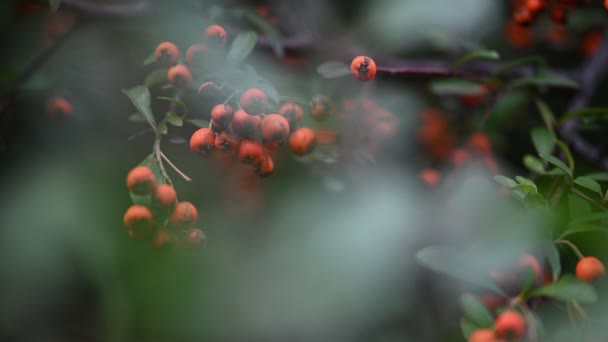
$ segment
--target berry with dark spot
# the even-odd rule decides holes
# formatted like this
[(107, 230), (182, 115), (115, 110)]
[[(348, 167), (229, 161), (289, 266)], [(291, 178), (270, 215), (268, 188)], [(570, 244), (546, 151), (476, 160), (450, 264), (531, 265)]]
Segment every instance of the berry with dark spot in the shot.
[(47, 101), (46, 108), (46, 114), (50, 119), (54, 119), (58, 117), (63, 118), (69, 117), (73, 115), (73, 108), (69, 101), (64, 98), (60, 96), (54, 96)]
[(290, 127), (288, 122), (286, 118), (278, 114), (270, 114), (265, 117), (261, 122), (262, 137), (264, 144), (280, 143), (288, 136), (290, 131)]
[(298, 104), (289, 102), (285, 103), (279, 108), (278, 113), (286, 118), (289, 124), (291, 132), (295, 130), (297, 126), (297, 122), (299, 122), (303, 117), (303, 108)]
[(267, 108), (268, 100), (265, 93), (261, 89), (255, 88), (250, 88), (243, 93), (240, 98), (240, 105), (243, 110), (247, 113), (251, 115), (257, 115), (265, 112)]
[(229, 129), (224, 131), (216, 137), (215, 142), (215, 149), (225, 152), (235, 152), (238, 148), (240, 143), (240, 139), (233, 131)]
[(170, 42), (162, 42), (156, 47), (155, 52), (155, 57), (157, 61), (163, 64), (171, 66), (175, 65), (178, 61), (180, 56), (180, 51), (174, 43)]
[(261, 119), (257, 116), (246, 114), (248, 113), (241, 109), (235, 112), (234, 117), (231, 123), (232, 128), (236, 134), (242, 138), (251, 138), (256, 136), (259, 132), (261, 124)]
[(138, 238), (143, 237), (150, 233), (154, 226), (154, 224), (151, 211), (147, 207), (140, 205), (133, 205), (128, 208), (124, 215), (123, 220), (124, 224), (129, 231), (131, 236)]
[(310, 99), (311, 115), (315, 120), (322, 120), (328, 117), (331, 113), (333, 107), (331, 99), (325, 95), (319, 94), (313, 96), (311, 100)]
[(377, 68), (375, 61), (369, 57), (365, 56), (358, 56), (353, 59), (350, 66), (351, 74), (357, 79), (363, 81), (368, 81), (374, 78), (376, 74)]
[(177, 229), (191, 228), (195, 224), (198, 219), (198, 212), (195, 206), (191, 202), (183, 201), (176, 204), (173, 209), (169, 218), (169, 222), (171, 226)]
[(249, 139), (245, 139), (240, 142), (238, 153), (238, 160), (245, 164), (253, 165), (255, 169), (263, 162), (264, 156), (262, 144), (258, 141)]
[(517, 340), (521, 339), (524, 335), (526, 330), (526, 323), (524, 319), (521, 314), (516, 311), (512, 310), (507, 310), (500, 314), (495, 321), (494, 326), (497, 337), (504, 338), (508, 340)]
[(305, 127), (298, 129), (292, 133), (289, 139), (289, 146), (293, 153), (299, 156), (302, 156), (309, 153), (313, 150), (316, 145), (316, 135), (314, 131), (309, 128)]
[(216, 135), (211, 129), (207, 128), (201, 128), (196, 131), (192, 134), (190, 141), (190, 147), (191, 151), (205, 157), (209, 155), (213, 152), (215, 145), (215, 141)]
[(219, 25), (210, 25), (205, 29), (204, 34), (204, 39), (209, 45), (214, 46), (219, 46), (223, 47), (225, 45), (227, 38), (227, 33), (223, 27)]
[(264, 154), (264, 159), (260, 165), (258, 172), (259, 176), (263, 178), (272, 175), (274, 172), (274, 164), (273, 160), (269, 154)]
[(168, 69), (168, 79), (171, 83), (177, 87), (184, 87), (192, 82), (192, 75), (188, 67), (182, 64), (178, 64)]
[(229, 105), (222, 104), (218, 104), (212, 108), (211, 115), (213, 122), (217, 124), (218, 129), (221, 131), (225, 130), (234, 118), (234, 109)]
[(146, 195), (151, 193), (155, 189), (157, 180), (155, 175), (149, 167), (143, 166), (137, 166), (128, 173), (126, 183), (127, 183), (127, 187), (131, 193), (138, 195)]

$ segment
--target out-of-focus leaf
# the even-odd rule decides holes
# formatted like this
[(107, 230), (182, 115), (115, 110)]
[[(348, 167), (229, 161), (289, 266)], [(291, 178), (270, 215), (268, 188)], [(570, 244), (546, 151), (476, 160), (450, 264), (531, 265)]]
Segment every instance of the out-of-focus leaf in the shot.
[(568, 198), (568, 202), (570, 217), (571, 221), (577, 218), (586, 216), (592, 213), (592, 209), (589, 203), (582, 199), (576, 195), (569, 193), (567, 197)]
[(575, 162), (572, 154), (568, 146), (562, 141), (558, 139), (557, 138), (556, 143), (556, 144), (564, 154), (566, 157), (568, 164), (569, 168), (573, 171), (575, 170)]
[(543, 56), (528, 56), (522, 58), (511, 61), (504, 63), (498, 71), (494, 74), (494, 78), (497, 78), (511, 69), (523, 65), (533, 64), (539, 67), (546, 65), (546, 62)]
[(172, 112), (168, 112), (167, 115), (167, 122), (175, 126), (180, 127), (183, 125), (183, 120), (181, 116), (180, 116), (176, 113)]
[(567, 275), (557, 281), (546, 286), (534, 290), (531, 294), (533, 296), (547, 296), (559, 300), (569, 302), (577, 302), (581, 304), (590, 304), (597, 301), (597, 294), (594, 287), (590, 284), (580, 281), (575, 276)]
[(471, 334), (477, 329), (479, 328), (479, 327), (465, 318), (461, 316), (460, 324), (461, 330), (463, 335), (465, 339), (468, 339)]
[(599, 107), (601, 108), (587, 108), (575, 111), (570, 112), (566, 114), (559, 119), (560, 124), (571, 119), (581, 117), (591, 117), (604, 115), (608, 115), (608, 108), (604, 107), (603, 108)]
[(572, 219), (568, 226), (569, 227), (580, 224), (589, 222), (600, 221), (608, 221), (608, 213), (604, 212), (600, 213), (595, 213), (576, 217), (575, 219)]
[(147, 75), (144, 81), (144, 85), (148, 87), (149, 88), (160, 84), (164, 82), (168, 81), (167, 74), (167, 69), (165, 68), (160, 68), (154, 70)]
[(579, 224), (571, 225), (560, 235), (559, 239), (562, 239), (570, 235), (585, 232), (595, 232), (608, 233), (608, 227), (604, 225), (597, 225), (585, 223), (581, 223)]
[(521, 78), (514, 81), (511, 86), (514, 88), (525, 86), (551, 86), (556, 87), (575, 88), (575, 89), (579, 87), (578, 83), (573, 80), (560, 75), (546, 72), (540, 72), (539, 74), (532, 76)]
[(238, 65), (244, 61), (247, 58), (254, 48), (257, 41), (257, 34), (252, 31), (249, 31), (238, 34), (235, 38), (226, 57), (229, 64), (234, 65)]
[(524, 165), (529, 169), (534, 172), (539, 174), (543, 174), (545, 172), (543, 162), (539, 159), (531, 155), (528, 154), (524, 156), (523, 161)]
[(210, 123), (209, 121), (200, 119), (190, 119), (186, 121), (200, 128), (204, 128), (209, 127)]
[(156, 57), (154, 52), (146, 58), (143, 63), (144, 65), (148, 65), (153, 63), (156, 62)]
[(532, 130), (531, 134), (531, 138), (534, 146), (538, 154), (542, 154), (549, 155), (552, 153), (555, 146), (556, 140), (555, 136), (552, 132), (545, 128), (537, 128)]
[(122, 90), (130, 99), (137, 109), (146, 119), (152, 128), (157, 132), (157, 127), (154, 116), (151, 109), (151, 99), (149, 90), (145, 85), (141, 85), (127, 90)]
[(135, 112), (129, 117), (129, 121), (136, 122), (147, 122), (147, 120), (141, 113), (137, 112)]
[(523, 199), (523, 204), (528, 208), (532, 208), (547, 207), (548, 203), (548, 202), (545, 198), (545, 197), (538, 193), (530, 192), (531, 193), (527, 193)]
[(179, 106), (185, 111), (187, 110), (187, 105), (182, 101), (178, 99), (171, 97), (167, 97), (159, 96), (158, 99), (168, 101), (174, 103)]
[(594, 173), (585, 175), (585, 177), (592, 179), (596, 181), (608, 181), (608, 172), (601, 172), (597, 173)]
[(474, 296), (470, 294), (465, 294), (460, 297), (460, 305), (464, 318), (471, 322), (480, 327), (490, 327), (494, 323), (494, 319), (492, 315), (488, 309), (479, 299)]
[(548, 106), (545, 102), (537, 98), (536, 103), (537, 107), (544, 122), (546, 127), (551, 133), (555, 134), (554, 128), (556, 124), (555, 116), (554, 115)]
[(430, 82), (430, 88), (433, 93), (437, 95), (480, 95), (485, 93), (485, 89), (482, 84), (462, 79), (456, 78), (448, 78), (444, 79), (440, 79)]
[(559, 159), (551, 155), (546, 155), (540, 154), (540, 157), (561, 170), (567, 175), (571, 178), (573, 178), (573, 174), (571, 169)]
[(158, 125), (157, 133), (158, 132), (160, 134), (167, 134), (168, 130), (168, 128), (166, 124), (162, 123)]
[(494, 176), (495, 181), (504, 186), (508, 188), (510, 188), (518, 184), (517, 183), (517, 182), (505, 176), (499, 175), (495, 175), (497, 176)]
[(56, 12), (59, 8), (61, 4), (61, 0), (49, 0), (49, 5), (52, 12)]
[(326, 78), (336, 78), (345, 76), (350, 74), (350, 70), (347, 64), (337, 61), (328, 61), (321, 64), (317, 67), (317, 72), (321, 75)]
[(477, 59), (481, 59), (496, 60), (500, 58), (500, 56), (497, 51), (491, 50), (479, 50), (470, 53), (464, 56), (459, 59), (454, 63), (454, 67), (457, 68), (462, 65), (466, 63)]
[(266, 37), (271, 44), (273, 51), (277, 56), (282, 57), (284, 53), (281, 34), (278, 29), (256, 13), (252, 11), (245, 10), (244, 15), (245, 19), (249, 21), (252, 25), (258, 28)]
[(561, 274), (561, 264), (559, 252), (557, 248), (553, 242), (549, 238), (543, 245), (544, 253), (548, 261), (551, 268), (552, 275), (553, 281), (557, 280)]
[(574, 181), (574, 183), (584, 188), (599, 194), (600, 197), (602, 197), (602, 192), (601, 185), (593, 179), (592, 178), (584, 177), (577, 177)]

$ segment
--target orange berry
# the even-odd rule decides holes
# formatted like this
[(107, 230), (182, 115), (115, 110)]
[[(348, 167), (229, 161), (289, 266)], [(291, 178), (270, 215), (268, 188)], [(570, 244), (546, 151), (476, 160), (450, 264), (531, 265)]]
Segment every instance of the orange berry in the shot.
[(318, 95), (313, 96), (311, 100), (310, 99), (311, 115), (315, 120), (323, 120), (329, 116), (332, 110), (332, 102), (330, 98), (326, 96), (321, 94), (316, 94)]
[(234, 117), (234, 111), (232, 107), (228, 105), (222, 104), (218, 104), (212, 108), (211, 115), (213, 122), (217, 124), (220, 130), (225, 130), (233, 119)]
[(185, 241), (188, 246), (194, 247), (198, 247), (204, 245), (206, 242), (206, 238), (205, 234), (199, 229), (194, 228), (190, 229), (185, 236)]
[(215, 142), (215, 149), (226, 152), (233, 152), (237, 150), (240, 143), (240, 139), (234, 132), (230, 130), (231, 131), (224, 131), (216, 137)]
[(565, 24), (567, 20), (567, 8), (564, 6), (556, 5), (552, 7), (551, 12), (551, 19), (552, 19), (554, 23), (561, 24)]
[(505, 26), (504, 33), (509, 43), (515, 47), (521, 49), (531, 47), (533, 44), (533, 34), (532, 30), (528, 27), (523, 27), (512, 20), (508, 22)]
[(376, 64), (372, 58), (365, 56), (358, 56), (353, 59), (350, 66), (351, 74), (357, 79), (363, 81), (368, 81), (374, 78), (377, 70)]
[(490, 329), (476, 329), (476, 330), (472, 332), (467, 341), (470, 342), (497, 342), (500, 340), (498, 340), (494, 331)]
[(222, 91), (215, 83), (211, 82), (204, 82), (198, 89), (198, 94), (206, 100), (208, 100), (214, 103), (222, 102), (220, 100), (222, 96)]
[(468, 140), (468, 145), (473, 152), (483, 155), (487, 155), (491, 154), (491, 145), (489, 140), (486, 134), (482, 132), (478, 132), (471, 135)]
[(260, 167), (258, 173), (261, 177), (266, 177), (272, 175), (274, 172), (274, 164), (273, 160), (269, 154), (264, 154), (264, 159), (260, 165)]
[(190, 147), (191, 151), (205, 157), (212, 153), (214, 149), (215, 145), (215, 141), (216, 135), (211, 129), (207, 128), (201, 128), (196, 131), (192, 134), (190, 141)]
[(495, 311), (497, 308), (506, 304), (508, 300), (507, 298), (492, 294), (487, 294), (479, 296), (479, 300), (491, 311)]
[(248, 113), (241, 109), (234, 112), (234, 117), (231, 124), (232, 128), (237, 135), (243, 138), (251, 138), (257, 135), (259, 132), (261, 124), (261, 119), (257, 116), (246, 114)]
[(441, 177), (440, 172), (434, 169), (427, 168), (420, 171), (418, 175), (421, 180), (426, 184), (433, 187), (439, 184)]
[(263, 91), (257, 88), (250, 88), (243, 93), (240, 98), (240, 105), (245, 112), (251, 115), (257, 115), (265, 112), (267, 108), (268, 102), (266, 95)]
[(152, 229), (154, 225), (151, 211), (147, 207), (140, 205), (133, 205), (128, 208), (124, 215), (123, 220), (124, 224), (129, 231), (132, 232), (133, 237), (142, 237), (148, 234)]
[(278, 113), (286, 118), (289, 123), (290, 129), (292, 131), (296, 129), (296, 125), (303, 117), (303, 109), (299, 104), (293, 103), (287, 102), (289, 103), (285, 103), (279, 108)]
[(525, 253), (519, 259), (517, 267), (520, 274), (527, 269), (532, 269), (534, 273), (535, 279), (536, 281), (540, 281), (543, 276), (542, 272), (542, 268), (537, 258), (531, 254)]
[(608, 11), (608, 0), (605, 0), (604, 2), (604, 6)]
[(469, 161), (471, 157), (469, 151), (463, 148), (458, 148), (451, 152), (450, 159), (452, 163), (455, 167), (460, 167), (462, 166)]
[(204, 37), (205, 41), (212, 45), (224, 46), (226, 42), (227, 38), (227, 34), (225, 30), (222, 26), (218, 25), (210, 25), (205, 29), (204, 33)]
[(238, 153), (238, 159), (243, 163), (252, 165), (255, 167), (259, 166), (264, 160), (264, 156), (262, 144), (258, 141), (249, 139), (245, 139), (240, 142)]
[(333, 130), (329, 128), (318, 128), (315, 132), (316, 142), (321, 145), (329, 145), (334, 144), (337, 140), (336, 132)]
[(175, 240), (173, 236), (165, 229), (163, 228), (164, 229), (159, 229), (156, 233), (154, 240), (154, 247), (159, 250), (167, 250), (172, 248), (175, 244)]
[(150, 168), (145, 166), (137, 166), (130, 171), (127, 176), (127, 187), (131, 193), (138, 195), (146, 195), (151, 193), (155, 189), (157, 180), (156, 177)]
[(155, 56), (157, 61), (167, 65), (176, 65), (180, 56), (180, 51), (174, 43), (170, 42), (162, 42), (156, 47), (155, 52)]
[(290, 130), (289, 124), (286, 118), (278, 114), (270, 114), (262, 119), (261, 124), (262, 136), (264, 144), (268, 144), (279, 143), (283, 141), (289, 134)]
[(175, 189), (171, 186), (167, 184), (162, 184), (157, 186), (152, 197), (153, 203), (156, 207), (165, 208), (172, 208), (175, 203), (177, 196)]
[(187, 49), (186, 54), (186, 63), (191, 67), (205, 67), (207, 63), (206, 62), (207, 53), (208, 49), (206, 45), (202, 44), (193, 44)]
[(192, 82), (192, 76), (190, 71), (187, 66), (183, 65), (184, 64), (180, 64), (169, 68), (168, 71), (168, 79), (171, 83), (177, 87), (184, 87)]
[(581, 50), (582, 54), (586, 57), (590, 57), (595, 54), (600, 45), (603, 38), (603, 31), (594, 31), (584, 36), (581, 46)]
[(175, 228), (179, 229), (192, 227), (193, 223), (194, 225), (198, 219), (198, 212), (195, 206), (191, 203), (186, 201), (182, 201), (175, 205), (169, 219), (170, 224)]
[(545, 0), (527, 0), (526, 2), (526, 6), (529, 11), (535, 14), (539, 12), (544, 9), (546, 5)]
[(73, 109), (71, 104), (65, 98), (58, 96), (54, 96), (47, 101), (46, 108), (46, 113), (49, 118), (54, 119), (57, 117), (70, 117), (73, 113)]
[(533, 20), (533, 16), (529, 9), (525, 7), (520, 7), (513, 12), (513, 17), (514, 21), (523, 26), (527, 26), (531, 24)]
[(289, 145), (293, 153), (300, 156), (310, 153), (317, 143), (316, 139), (316, 135), (314, 131), (309, 128), (306, 127), (298, 129), (292, 133), (289, 139)]
[(495, 331), (497, 336), (501, 338), (505, 338), (509, 340), (517, 340), (523, 337), (525, 333), (526, 329), (526, 323), (523, 317), (517, 311), (511, 310), (507, 310), (499, 315), (495, 321), (494, 325)]
[(594, 257), (585, 257), (578, 262), (576, 266), (576, 275), (578, 279), (583, 281), (590, 282), (602, 277), (605, 275), (605, 268), (602, 262), (598, 259)]

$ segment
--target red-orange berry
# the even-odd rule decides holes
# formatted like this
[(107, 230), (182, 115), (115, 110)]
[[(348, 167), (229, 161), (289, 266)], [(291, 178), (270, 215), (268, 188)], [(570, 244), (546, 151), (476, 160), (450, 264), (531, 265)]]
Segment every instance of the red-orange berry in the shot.
[(260, 177), (266, 177), (272, 175), (274, 172), (274, 164), (273, 160), (269, 154), (264, 154), (264, 159), (260, 165), (258, 173), (259, 173)]
[(602, 262), (598, 259), (594, 257), (585, 257), (578, 262), (576, 266), (576, 275), (578, 279), (583, 281), (590, 282), (602, 277), (605, 275), (605, 268)]
[(499, 342), (494, 331), (490, 329), (476, 329), (476, 330), (472, 332), (467, 341), (470, 342)]
[(215, 140), (215, 149), (226, 152), (233, 152), (237, 150), (239, 146), (240, 142), (240, 138), (231, 130), (226, 130), (217, 136)]
[(237, 135), (243, 138), (251, 138), (256, 136), (259, 132), (261, 124), (261, 119), (257, 116), (246, 114), (248, 113), (241, 109), (235, 112), (233, 119), (231, 123), (232, 128)]
[(218, 25), (210, 25), (205, 29), (204, 33), (204, 37), (205, 41), (212, 45), (224, 46), (226, 42), (227, 38), (227, 34), (225, 30), (222, 26)]
[(170, 233), (170, 232), (163, 228), (158, 230), (154, 238), (154, 247), (159, 250), (168, 250), (175, 246), (175, 239)]
[(167, 184), (162, 184), (157, 186), (153, 194), (152, 200), (153, 205), (160, 208), (172, 208), (176, 201), (177, 195), (175, 189), (171, 186)]
[(309, 128), (306, 127), (298, 129), (292, 133), (289, 139), (289, 144), (290, 148), (295, 155), (301, 156), (309, 153), (313, 150), (317, 143), (316, 139), (316, 135), (314, 131)]
[(310, 99), (311, 115), (315, 120), (322, 120), (328, 117), (331, 113), (333, 107), (331, 99), (325, 95), (319, 94), (313, 96), (311, 100)]
[(504, 305), (507, 303), (508, 299), (504, 297), (492, 294), (487, 294), (479, 296), (479, 298), (480, 302), (484, 304), (490, 311), (494, 311), (499, 307)]
[(204, 82), (198, 89), (198, 94), (206, 100), (208, 100), (214, 103), (218, 103), (222, 96), (222, 91), (215, 83), (211, 82)]
[(155, 57), (158, 62), (168, 65), (176, 65), (180, 56), (180, 51), (174, 43), (170, 42), (162, 42), (156, 47), (155, 52)]
[(460, 167), (466, 164), (471, 158), (469, 151), (463, 148), (458, 148), (454, 150), (453, 150), (450, 156), (450, 160), (455, 167)]
[(194, 247), (198, 247), (204, 245), (206, 242), (206, 238), (205, 234), (199, 229), (194, 228), (190, 229), (185, 236), (185, 241), (188, 246)]
[(264, 158), (263, 148), (262, 144), (258, 141), (249, 139), (245, 139), (240, 142), (238, 153), (238, 159), (243, 163), (251, 165), (255, 167), (259, 166), (263, 162)]
[(234, 117), (234, 111), (232, 107), (228, 105), (222, 104), (218, 104), (212, 108), (211, 117), (214, 123), (217, 123), (218, 127), (222, 130), (226, 129)]
[(207, 65), (206, 60), (208, 49), (206, 45), (202, 44), (193, 44), (187, 49), (186, 54), (186, 63), (191, 67), (203, 67)]
[(243, 110), (247, 113), (251, 115), (257, 115), (265, 112), (267, 108), (268, 102), (266, 95), (263, 91), (257, 88), (250, 88), (243, 93), (240, 98), (240, 105)]
[(605, 0), (604, 5), (604, 6), (608, 11), (608, 0)]
[(190, 141), (190, 147), (191, 151), (205, 157), (212, 153), (214, 149), (215, 145), (215, 141), (216, 135), (211, 129), (207, 128), (201, 128), (196, 131), (192, 134)]
[(495, 321), (494, 325), (495, 331), (497, 336), (501, 338), (505, 338), (509, 340), (517, 340), (523, 337), (525, 333), (526, 329), (526, 323), (523, 317), (517, 311), (511, 310), (507, 310), (499, 315)]
[(184, 87), (192, 82), (192, 76), (190, 71), (187, 66), (183, 65), (184, 64), (180, 64), (172, 67), (168, 69), (168, 79), (171, 83), (177, 87)]
[(421, 180), (426, 184), (433, 187), (439, 184), (441, 177), (440, 172), (434, 169), (427, 168), (422, 170), (421, 170), (418, 175)]
[(505, 36), (509, 43), (515, 47), (520, 49), (527, 48), (533, 45), (533, 34), (532, 30), (528, 27), (523, 27), (512, 20), (508, 22), (505, 26), (504, 31)]
[(186, 201), (178, 202), (174, 207), (169, 219), (171, 226), (177, 229), (188, 228), (195, 224), (198, 219), (198, 212), (195, 206), (191, 203)]
[(518, 262), (517, 267), (520, 274), (528, 269), (530, 269), (533, 271), (536, 281), (540, 281), (543, 277), (542, 270), (540, 263), (536, 257), (528, 253), (524, 253), (519, 259)]
[(147, 207), (140, 205), (133, 205), (128, 208), (124, 215), (123, 220), (124, 224), (129, 231), (132, 232), (133, 237), (142, 237), (148, 234), (152, 229), (154, 225), (151, 211)]
[(50, 119), (54, 119), (58, 117), (68, 117), (72, 116), (73, 112), (73, 108), (69, 101), (62, 97), (58, 96), (54, 96), (47, 101), (46, 108), (46, 114)]
[(473, 134), (469, 137), (468, 144), (469, 148), (474, 152), (483, 155), (487, 155), (491, 154), (491, 146), (490, 141), (486, 134), (482, 132), (478, 132)]
[(363, 81), (368, 81), (374, 78), (377, 70), (376, 64), (372, 58), (365, 56), (358, 56), (353, 59), (350, 66), (351, 74), (357, 79)]
[(277, 114), (270, 114), (262, 119), (261, 124), (262, 136), (264, 144), (268, 144), (279, 143), (283, 141), (289, 134), (290, 130), (289, 124), (286, 118), (281, 115)]
[(524, 7), (521, 7), (516, 9), (513, 13), (513, 20), (518, 23), (518, 24), (523, 26), (527, 26), (531, 24), (533, 20), (533, 15), (528, 8)]
[(535, 14), (539, 12), (545, 8), (546, 4), (545, 0), (527, 0), (526, 2), (526, 6), (529, 11)]
[(289, 123), (291, 131), (294, 131), (298, 122), (303, 118), (303, 111), (302, 107), (298, 104), (288, 102), (290, 103), (285, 103), (279, 108), (278, 113), (286, 118)]
[(563, 6), (557, 5), (556, 5), (551, 8), (551, 13), (550, 11), (552, 22), (559, 24), (565, 24), (567, 20), (567, 8)]
[(151, 169), (145, 166), (137, 166), (130, 171), (127, 176), (127, 187), (131, 193), (138, 195), (146, 195), (151, 193), (155, 189), (157, 180), (154, 174)]

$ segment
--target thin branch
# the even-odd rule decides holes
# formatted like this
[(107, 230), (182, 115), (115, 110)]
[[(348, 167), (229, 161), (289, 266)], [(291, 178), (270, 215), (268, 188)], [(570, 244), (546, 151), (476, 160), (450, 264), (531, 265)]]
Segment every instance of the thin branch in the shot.
[(167, 158), (165, 154), (164, 154), (161, 150), (160, 155), (174, 170), (175, 171), (185, 180), (189, 182), (190, 182), (193, 180), (189, 177), (178, 168)]
[(559, 244), (564, 244), (569, 246), (577, 256), (579, 259), (583, 259), (584, 257), (584, 256), (577, 247), (573, 243), (568, 240), (563, 239), (559, 239), (555, 241), (554, 242), (554, 243)]
[(162, 158), (161, 157), (162, 153), (160, 147), (161, 137), (163, 136), (157, 133), (154, 143), (153, 148), (153, 153), (159, 165), (159, 168), (163, 177), (163, 179), (164, 177), (169, 184), (169, 185), (173, 186), (172, 180), (171, 179), (166, 171), (162, 162)]

